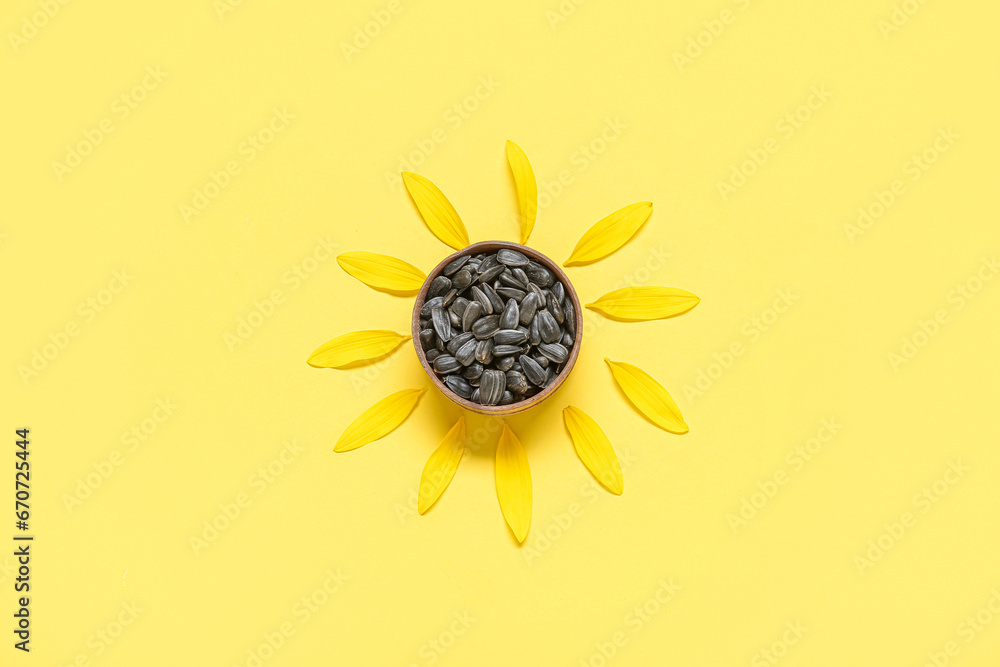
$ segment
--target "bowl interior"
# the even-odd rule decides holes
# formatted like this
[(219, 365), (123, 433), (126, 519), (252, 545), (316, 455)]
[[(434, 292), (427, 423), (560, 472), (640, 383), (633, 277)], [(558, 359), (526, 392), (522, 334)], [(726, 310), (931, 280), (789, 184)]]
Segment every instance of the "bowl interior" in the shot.
[[(513, 242), (497, 241), (483, 241), (469, 246), (443, 259), (428, 276), (416, 298), (411, 323), (413, 345), (422, 367), (439, 391), (462, 407), (475, 413), (500, 415), (521, 412), (535, 406), (550, 396), (560, 387), (574, 367), (579, 352), (583, 329), (582, 312), (576, 290), (566, 275), (556, 263), (536, 250)], [(552, 271), (557, 280), (562, 282), (574, 308), (576, 321), (574, 341), (570, 354), (562, 371), (553, 378), (552, 382), (538, 393), (524, 400), (507, 405), (486, 406), (463, 398), (450, 390), (433, 370), (425, 355), (419, 340), (420, 326), (420, 311), (426, 300), (427, 292), (432, 281), (439, 276), (446, 265), (461, 256), (482, 253), (494, 253), (503, 248), (517, 250)]]

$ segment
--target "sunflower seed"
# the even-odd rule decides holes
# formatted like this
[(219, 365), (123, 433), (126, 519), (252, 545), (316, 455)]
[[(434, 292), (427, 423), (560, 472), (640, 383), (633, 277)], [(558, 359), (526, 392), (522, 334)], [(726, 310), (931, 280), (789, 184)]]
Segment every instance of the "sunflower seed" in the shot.
[(503, 329), (512, 329), (518, 326), (520, 311), (517, 301), (513, 298), (509, 298), (499, 320), (499, 326)]
[(449, 306), (449, 311), (455, 313), (460, 317), (462, 316), (469, 303), (468, 299), (459, 295)]
[(490, 285), (483, 285), (483, 291), (490, 301), (493, 307), (493, 312), (498, 313), (504, 309), (505, 305), (504, 301), (495, 291)]
[(547, 307), (548, 311), (552, 314), (558, 324), (562, 324), (564, 320), (564, 313), (560, 305), (553, 292), (549, 292), (548, 296)]
[(499, 277), (499, 282), (508, 287), (519, 289), (523, 289), (526, 288), (526, 284), (521, 282), (510, 270), (506, 270)]
[(555, 297), (557, 301), (561, 303), (565, 295), (565, 291), (563, 283), (557, 281), (552, 287), (550, 291)]
[(485, 314), (493, 314), (493, 306), (492, 302), (480, 288), (479, 286), (472, 286), (471, 292), (475, 301), (481, 305), (482, 309)]
[(506, 385), (508, 389), (515, 393), (522, 394), (528, 390), (529, 386), (528, 382), (523, 373), (509, 369), (506, 374)]
[(523, 325), (528, 325), (534, 317), (540, 303), (537, 296), (532, 293), (527, 295), (526, 295), (519, 305), (519, 322)]
[(451, 323), (447, 312), (441, 307), (435, 307), (431, 312), (433, 328), (440, 339), (446, 342), (451, 339), (452, 335)]
[(498, 404), (501, 405), (507, 405), (513, 403), (515, 399), (512, 392), (505, 390), (503, 393), (501, 398)]
[(461, 325), (461, 317), (454, 312), (450, 310), (446, 311), (453, 330), (460, 329)]
[(471, 329), (476, 338), (481, 339), (491, 338), (499, 329), (499, 315), (494, 315), (481, 316), (473, 325)]
[(480, 389), (476, 388), (471, 395), (470, 400), (476, 403), (481, 403), (480, 396), (481, 396)]
[(457, 289), (452, 288), (447, 292), (443, 298), (442, 306), (448, 307), (453, 301), (456, 297), (458, 293)]
[(514, 300), (518, 302), (522, 300), (526, 293), (522, 290), (512, 287), (500, 287), (495, 290), (499, 296), (507, 299)]
[(564, 326), (567, 332), (571, 336), (575, 336), (576, 330), (576, 313), (572, 301), (567, 296), (562, 305), (564, 313)]
[(518, 251), (506, 248), (502, 248), (497, 253), (496, 257), (498, 262), (507, 266), (514, 267), (522, 267), (528, 265), (529, 259), (522, 253)]
[(567, 348), (560, 344), (556, 343), (542, 343), (538, 348), (539, 352), (546, 357), (557, 364), (565, 361), (568, 357), (568, 352)]
[(482, 304), (478, 301), (472, 301), (466, 308), (461, 321), (461, 327), (464, 331), (468, 331), (472, 326), (475, 321), (479, 318), (483, 311)]
[(451, 280), (444, 276), (437, 276), (431, 283), (427, 292), (427, 296), (432, 297), (440, 296), (446, 293), (452, 286)]
[(533, 359), (523, 354), (519, 359), (523, 374), (529, 382), (538, 386), (544, 381), (545, 375), (544, 369)]
[(551, 363), (549, 359), (543, 355), (539, 354), (535, 354), (533, 358), (538, 364), (538, 365), (544, 369), (547, 369)]
[(495, 267), (500, 265), (495, 255), (489, 255), (484, 258), (477, 266), (477, 271), (480, 275), (489, 270)]
[(452, 286), (459, 290), (463, 290), (469, 287), (473, 281), (472, 272), (467, 268), (463, 268), (456, 273), (452, 278)]
[(464, 379), (456, 375), (450, 375), (444, 379), (446, 386), (460, 396), (467, 399), (471, 397), (473, 390), (472, 386)]
[(470, 339), (461, 346), (454, 354), (455, 358), (464, 366), (468, 366), (474, 362), (475, 358), (475, 351), (477, 346), (477, 342), (474, 338), (470, 337)]
[(505, 371), (510, 370), (515, 362), (515, 356), (507, 356), (505, 357), (501, 357), (496, 359), (493, 364), (497, 370)]
[(538, 318), (534, 318), (531, 322), (529, 329), (529, 340), (530, 344), (536, 346), (541, 343), (541, 338), (539, 330)]
[(522, 354), (523, 350), (520, 346), (505, 344), (496, 344), (494, 347), (493, 353), (495, 357), (503, 357)]
[(481, 283), (488, 283), (494, 280), (504, 272), (505, 268), (501, 265), (491, 267), (485, 271), (480, 271), (479, 279)]
[(443, 304), (443, 297), (433, 297), (435, 298), (428, 299), (421, 308), (420, 315), (424, 318), (430, 318), (432, 309), (436, 307), (441, 307)]
[(542, 341), (549, 343), (555, 343), (560, 337), (562, 333), (556, 320), (548, 310), (539, 310), (536, 316), (539, 331)]
[(497, 370), (484, 370), (480, 383), (481, 401), (482, 405), (494, 405), (498, 404), (505, 390), (506, 382), (505, 374), (501, 371)]
[(448, 263), (442, 270), (442, 274), (449, 276), (456, 272), (470, 260), (470, 255), (463, 255)]
[(482, 364), (474, 361), (474, 362), (470, 364), (462, 371), (461, 375), (468, 380), (476, 379), (480, 377), (484, 369)]
[(516, 329), (501, 329), (493, 335), (494, 342), (499, 345), (518, 345), (527, 341), (527, 334)]
[(523, 269), (519, 267), (514, 267), (511, 272), (516, 280), (520, 283), (519, 287), (526, 290), (530, 281), (527, 275)]
[(574, 342), (574, 338), (568, 333), (564, 333), (560, 339), (560, 343), (564, 346), (568, 348), (572, 346)]
[(462, 368), (461, 364), (452, 356), (448, 355), (441, 355), (434, 359), (432, 363), (434, 370), (440, 374), (449, 374), (457, 372)]
[(474, 358), (480, 363), (486, 365), (492, 361), (493, 357), (493, 353), (494, 343), (492, 338), (478, 341)]
[(423, 348), (427, 348), (433, 346), (434, 342), (435, 336), (433, 329), (424, 329), (419, 332), (419, 340)]
[(435, 358), (441, 355), (442, 353), (441, 351), (436, 349), (437, 348), (433, 348), (428, 350), (424, 353), (425, 357), (428, 362), (432, 362)]
[(464, 332), (453, 336), (446, 346), (446, 348), (450, 354), (454, 355), (458, 349), (468, 341), (473, 339), (473, 334), (466, 332)]
[(524, 268), (526, 274), (531, 281), (537, 284), (541, 287), (547, 287), (553, 283), (553, 275), (547, 268), (535, 261), (529, 261)]

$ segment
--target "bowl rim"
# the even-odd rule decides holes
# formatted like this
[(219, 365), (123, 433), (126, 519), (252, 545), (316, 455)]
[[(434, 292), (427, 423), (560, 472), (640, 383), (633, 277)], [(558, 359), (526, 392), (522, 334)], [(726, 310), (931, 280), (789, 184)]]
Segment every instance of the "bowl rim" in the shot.
[[(525, 411), (539, 404), (558, 390), (574, 367), (579, 355), (583, 330), (583, 314), (576, 290), (566, 274), (558, 264), (539, 251), (515, 242), (496, 240), (476, 242), (445, 257), (428, 275), (415, 299), (411, 320), (411, 330), (413, 345), (422, 368), (439, 391), (452, 401), (469, 411), (490, 415), (507, 415)], [(480, 252), (495, 252), (504, 248), (518, 251), (549, 268), (564, 285), (574, 307), (576, 322), (573, 347), (562, 371), (540, 392), (522, 401), (506, 405), (486, 406), (461, 397), (447, 387), (430, 366), (419, 340), (420, 326), (420, 311), (425, 301), (431, 282), (440, 275), (446, 265), (462, 256), (476, 254)]]

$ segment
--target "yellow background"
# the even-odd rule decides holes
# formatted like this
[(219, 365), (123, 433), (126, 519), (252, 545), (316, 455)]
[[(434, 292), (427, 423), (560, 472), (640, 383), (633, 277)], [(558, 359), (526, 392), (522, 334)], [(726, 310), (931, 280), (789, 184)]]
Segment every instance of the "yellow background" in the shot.
[[(0, 82), (5, 93), (0, 253), (3, 314), (3, 503), (13, 503), (13, 429), (30, 426), (33, 472), (32, 653), (12, 649), (13, 556), (0, 556), (3, 665), (253, 665), (309, 665), (924, 665), (931, 655), (954, 665), (994, 664), (1000, 657), (998, 542), (997, 335), (1000, 280), (984, 280), (999, 247), (997, 188), (997, 3), (706, 1), (680, 3), (384, 1), (346, 3), (185, 0), (163, 4), (18, 0), (4, 3)], [(356, 415), (391, 391), (428, 385), (408, 345), (377, 366), (346, 372), (308, 368), (304, 360), (315, 347), (340, 333), (375, 327), (407, 332), (411, 301), (373, 292), (341, 271), (324, 245), (392, 254), (429, 271), (450, 250), (428, 233), (394, 175), (409, 168), (435, 181), (463, 216), (473, 240), (516, 238), (514, 186), (504, 157), (504, 140), (516, 140), (532, 161), (544, 197), (531, 245), (562, 262), (587, 227), (622, 205), (651, 199), (655, 213), (631, 244), (601, 263), (568, 271), (584, 302), (625, 284), (669, 285), (693, 291), (703, 302), (683, 317), (648, 323), (612, 323), (589, 311), (581, 359), (567, 384), (540, 409), (508, 419), (528, 449), (534, 486), (533, 525), (521, 548), (505, 526), (495, 497), (492, 458), (498, 432), (482, 419), (469, 420), (475, 443), (438, 505), (422, 518), (413, 511), (420, 471), (458, 411), (432, 389), (399, 431), (352, 453), (333, 455), (332, 442)], [(634, 363), (658, 378), (677, 400), (692, 431), (684, 437), (663, 433), (637, 415), (614, 386), (603, 357)], [(565, 404), (577, 405), (604, 426), (626, 468), (623, 497), (600, 492), (573, 452), (560, 415)], [(198, 537), (240, 498), (250, 502), (202, 549), (191, 544)], [(891, 197), (895, 199), (860, 235), (850, 232), (859, 211)], [(68, 172), (56, 166), (89, 135), (102, 140)], [(719, 187), (735, 169), (754, 172), (724, 198)], [(820, 436), (808, 463), (795, 452)], [(913, 171), (925, 149), (934, 162)]]

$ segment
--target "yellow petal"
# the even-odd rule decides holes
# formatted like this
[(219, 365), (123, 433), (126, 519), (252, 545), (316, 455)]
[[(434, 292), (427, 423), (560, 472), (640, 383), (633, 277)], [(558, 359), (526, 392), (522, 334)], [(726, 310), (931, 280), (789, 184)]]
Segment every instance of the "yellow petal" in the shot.
[(422, 473), (418, 497), (418, 512), (422, 515), (436, 502), (449, 485), (454, 475), (465, 451), (466, 431), (464, 414), (445, 436), (440, 445), (431, 456), (426, 463)]
[(385, 330), (367, 330), (343, 334), (321, 345), (308, 357), (307, 364), (317, 368), (341, 368), (350, 364), (380, 357), (390, 352), (412, 336)]
[(635, 407), (654, 424), (671, 433), (682, 434), (689, 430), (676, 403), (662, 386), (645, 372), (631, 364), (620, 362), (615, 362), (605, 358), (613, 373), (615, 381)]
[(495, 466), (495, 479), (498, 498), (505, 520), (519, 542), (523, 542), (528, 532), (531, 520), (532, 502), (532, 489), (529, 465), (524, 447), (508, 426), (505, 424), (497, 446)]
[(613, 494), (621, 495), (623, 491), (623, 479), (620, 464), (610, 442), (601, 427), (588, 415), (577, 408), (569, 406), (563, 410), (564, 421), (569, 432), (578, 456), (599, 483)]
[(411, 172), (402, 172), (402, 179), (421, 216), (432, 233), (444, 243), (458, 250), (470, 245), (467, 231), (457, 212), (449, 201), (433, 183), (424, 177)]
[(424, 389), (409, 389), (397, 392), (381, 400), (369, 408), (350, 424), (338, 440), (334, 448), (335, 453), (349, 451), (386, 436), (400, 425), (407, 418), (414, 408)]
[(583, 264), (596, 261), (614, 252), (628, 242), (643, 225), (652, 213), (652, 202), (640, 202), (625, 207), (604, 218), (588, 230), (579, 241), (570, 258), (563, 264), (567, 266)]
[(391, 256), (361, 251), (344, 253), (338, 256), (337, 261), (346, 272), (372, 288), (385, 291), (406, 293), (419, 291), (427, 276), (415, 266)]
[(508, 140), (506, 144), (506, 154), (516, 185), (520, 215), (520, 244), (526, 244), (535, 223), (537, 211), (537, 183), (531, 165), (522, 149), (513, 142)]
[(700, 302), (699, 298), (689, 292), (675, 288), (655, 286), (627, 287), (607, 293), (595, 302), (586, 304), (587, 307), (600, 312), (609, 317), (631, 321), (645, 321), (672, 317), (689, 311)]

